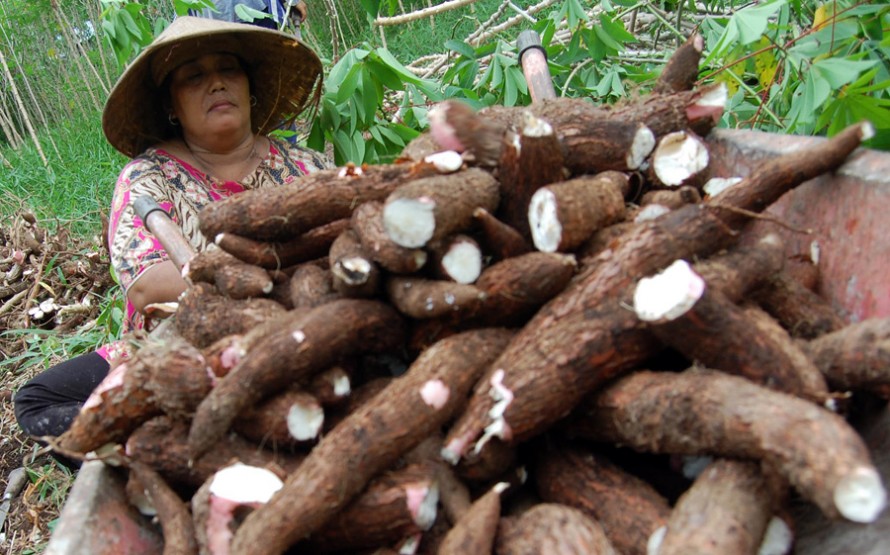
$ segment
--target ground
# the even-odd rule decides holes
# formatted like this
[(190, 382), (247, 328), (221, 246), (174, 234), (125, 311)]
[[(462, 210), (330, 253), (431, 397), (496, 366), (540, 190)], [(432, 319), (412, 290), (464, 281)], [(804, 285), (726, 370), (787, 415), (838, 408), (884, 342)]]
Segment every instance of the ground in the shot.
[[(24, 213), (0, 222), (0, 491), (6, 491), (11, 475), (17, 468), (25, 467), (28, 478), (20, 491), (14, 491), (5, 523), (0, 524), (0, 553), (32, 554), (43, 552), (73, 479), (73, 474), (54, 460), (42, 447), (18, 428), (14, 414), (12, 399), (15, 391), (42, 369), (63, 360), (64, 356), (58, 349), (77, 349), (87, 336), (97, 337), (96, 321), (100, 314), (100, 302), (111, 285), (108, 275), (107, 250), (100, 240), (74, 238), (63, 224), (54, 222), (52, 230), (43, 227), (31, 215)], [(38, 336), (42, 329), (52, 335)]]

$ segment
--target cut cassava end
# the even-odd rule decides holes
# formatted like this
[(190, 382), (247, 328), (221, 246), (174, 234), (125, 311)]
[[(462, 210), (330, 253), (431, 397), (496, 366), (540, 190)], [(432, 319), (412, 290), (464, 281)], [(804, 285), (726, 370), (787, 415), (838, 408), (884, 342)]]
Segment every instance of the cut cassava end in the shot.
[(534, 244), (538, 250), (545, 252), (570, 252), (589, 239), (595, 231), (622, 220), (625, 213), (624, 198), (628, 188), (628, 177), (622, 172), (606, 171), (591, 177), (581, 177), (540, 188), (532, 195), (526, 215)]
[[(232, 546), (232, 555), (283, 553), (286, 548), (315, 531), (363, 489), (370, 478), (391, 465), (400, 457), (443, 426), (465, 402), (465, 397), (483, 370), (497, 355), (513, 334), (508, 330), (486, 329), (462, 333), (439, 342), (420, 355), (403, 376), (392, 380), (386, 388), (344, 419), (320, 441), (297, 471), (291, 474), (282, 490), (267, 505), (248, 516), (237, 533)], [(428, 403), (419, 393), (430, 380), (439, 380), (447, 385), (450, 393), (444, 404)]]
[(202, 552), (211, 553), (228, 553), (230, 543), (237, 525), (236, 511), (242, 508), (255, 508), (266, 502), (283, 484), (280, 478), (268, 470), (239, 463), (235, 463), (218, 471), (192, 498), (192, 511), (194, 516), (197, 539), (202, 546)]
[(385, 269), (396, 274), (410, 274), (419, 271), (426, 263), (429, 257), (425, 250), (418, 248), (409, 248), (399, 245), (392, 240), (384, 229), (383, 218), (383, 202), (370, 201), (364, 203), (355, 209), (352, 218), (352, 227), (358, 235), (362, 245), (373, 259)]
[(259, 445), (263, 445), (273, 449), (290, 448), (316, 440), (324, 423), (324, 411), (317, 399), (306, 391), (288, 390), (272, 397), (248, 409), (235, 421), (233, 428), (237, 433)]
[(324, 304), (307, 312), (296, 314), (293, 320), (284, 323), (261, 340), (230, 374), (224, 377), (200, 404), (192, 421), (189, 436), (189, 444), (192, 458), (202, 455), (225, 434), (239, 413), (259, 400), (299, 379), (308, 377), (329, 367), (340, 357), (358, 352), (381, 351), (400, 344), (404, 333), (402, 318), (390, 307), (378, 301), (343, 299)]
[(565, 178), (563, 149), (552, 126), (544, 120), (527, 111), (523, 113), (522, 124), (518, 133), (508, 132), (505, 136), (505, 141), (498, 170), (498, 180), (500, 184), (501, 198), (498, 215), (509, 225), (515, 229), (524, 237), (529, 237), (528, 207), (531, 196), (542, 186), (561, 181)]
[(340, 293), (345, 297), (359, 298), (376, 296), (381, 278), (381, 272), (378, 266), (371, 259), (369, 253), (365, 250), (357, 233), (351, 229), (347, 229), (334, 241), (328, 254), (334, 290)]
[(705, 290), (705, 282), (692, 268), (686, 260), (677, 260), (660, 273), (640, 280), (634, 292), (634, 309), (641, 320), (648, 322), (655, 322), (675, 319), (689, 311), (701, 297)]
[(668, 134), (660, 139), (657, 147), (652, 154), (651, 167), (658, 181), (664, 185), (671, 187), (677, 187), (687, 182), (706, 168), (709, 162), (709, 153), (703, 140), (693, 134), (683, 131)]
[(399, 187), (386, 198), (383, 214), (383, 223), (385, 231), (394, 242), (404, 247), (413, 248), (421, 247), (434, 239), (441, 239), (466, 229), (473, 223), (473, 212), (478, 206), (493, 212), (500, 201), (499, 185), (491, 173), (477, 168), (470, 168), (455, 173), (414, 180)]
[(436, 263), (434, 267), (438, 277), (451, 280), (461, 284), (472, 284), (478, 279), (482, 271), (483, 263), (483, 253), (477, 242), (470, 236), (463, 234), (459, 234), (428, 246)]
[[(572, 433), (599, 441), (613, 441), (636, 449), (660, 453), (703, 454), (761, 460), (773, 466), (801, 495), (815, 504), (829, 518), (854, 516), (858, 522), (873, 522), (884, 508), (886, 493), (864, 443), (857, 433), (843, 418), (808, 401), (762, 387), (746, 379), (708, 370), (693, 369), (680, 373), (639, 371), (622, 378), (602, 391), (593, 395), (570, 426)], [(856, 492), (847, 498), (846, 491)]]

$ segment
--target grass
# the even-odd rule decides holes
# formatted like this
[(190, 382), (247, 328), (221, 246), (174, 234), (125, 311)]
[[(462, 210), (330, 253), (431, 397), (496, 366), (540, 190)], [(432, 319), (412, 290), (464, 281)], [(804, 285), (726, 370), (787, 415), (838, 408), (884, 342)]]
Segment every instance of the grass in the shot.
[(21, 211), (31, 211), (46, 227), (53, 228), (53, 222), (61, 221), (70, 222), (69, 229), (80, 236), (98, 236), (101, 231), (101, 214), (107, 212), (116, 178), (126, 160), (107, 143), (101, 129), (100, 116), (97, 112), (93, 117), (83, 121), (68, 121), (37, 136), (49, 163), (44, 165), (35, 146), (30, 142), (17, 151), (7, 147), (1, 153), (11, 166), (0, 171), (0, 215), (5, 219)]

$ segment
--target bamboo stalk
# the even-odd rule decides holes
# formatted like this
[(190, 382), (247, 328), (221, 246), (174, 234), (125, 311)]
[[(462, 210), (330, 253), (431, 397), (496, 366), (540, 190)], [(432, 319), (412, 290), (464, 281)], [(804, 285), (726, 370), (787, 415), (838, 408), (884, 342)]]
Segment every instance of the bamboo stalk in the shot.
[(19, 109), (24, 123), (27, 128), (41, 159), (45, 166), (48, 165), (48, 161), (44, 153), (29, 116), (16, 86), (2, 49), (0, 49), (0, 62), (5, 76), (9, 82), (11, 91)]

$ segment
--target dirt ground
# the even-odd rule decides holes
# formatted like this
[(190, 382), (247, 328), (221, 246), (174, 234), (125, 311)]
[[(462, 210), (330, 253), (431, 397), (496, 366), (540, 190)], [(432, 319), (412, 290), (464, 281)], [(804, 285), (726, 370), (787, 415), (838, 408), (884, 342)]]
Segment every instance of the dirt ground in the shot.
[[(39, 444), (20, 430), (15, 419), (12, 400), (15, 391), (43, 368), (44, 364), (30, 364), (43, 357), (33, 335), (18, 333), (24, 329), (54, 330), (62, 338), (75, 336), (96, 320), (99, 313), (99, 302), (112, 284), (108, 273), (107, 248), (95, 241), (74, 238), (63, 224), (54, 223), (52, 231), (43, 227), (29, 213), (21, 213), (9, 220), (0, 220), (0, 361), (4, 362), (0, 369), (0, 491), (6, 492), (13, 472), (24, 467), (28, 478), (20, 490), (13, 491), (6, 521), (0, 527), (0, 553), (30, 554), (43, 552), (74, 477), (72, 473), (54, 461)], [(63, 360), (59, 355), (46, 360), (46, 366)]]

